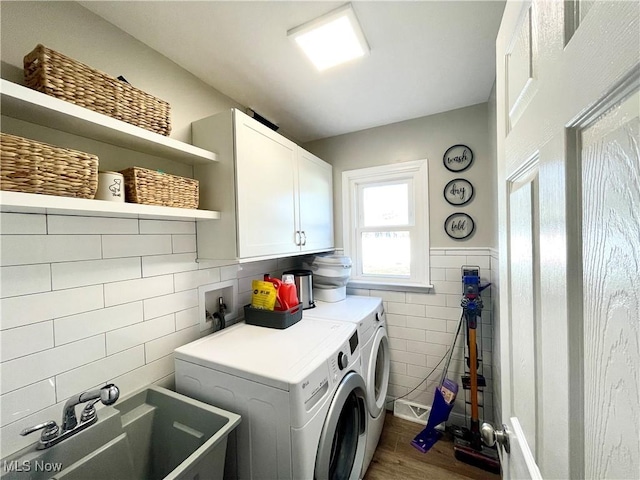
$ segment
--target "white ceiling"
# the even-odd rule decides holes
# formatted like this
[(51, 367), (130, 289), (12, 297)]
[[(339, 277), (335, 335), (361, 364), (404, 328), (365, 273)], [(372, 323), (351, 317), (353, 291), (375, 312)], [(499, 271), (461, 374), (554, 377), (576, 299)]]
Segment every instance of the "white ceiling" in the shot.
[(222, 93), (260, 113), (299, 141), (304, 142), (433, 114), (487, 101), (495, 78), (495, 41), (505, 1), (365, 1), (352, 3), (371, 49), (370, 55), (347, 64), (319, 73), (285, 34), (288, 30), (340, 6), (346, 2), (320, 1), (164, 1), (156, 2), (108, 1), (85, 1), (82, 5), (167, 57)]

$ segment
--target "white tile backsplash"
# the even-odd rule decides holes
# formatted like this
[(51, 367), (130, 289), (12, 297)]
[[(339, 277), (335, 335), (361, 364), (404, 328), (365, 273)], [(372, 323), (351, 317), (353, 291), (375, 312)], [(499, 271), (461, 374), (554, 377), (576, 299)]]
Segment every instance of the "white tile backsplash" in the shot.
[(407, 292), (406, 297), (406, 302), (413, 304), (422, 304), (432, 306), (445, 306), (446, 300), (443, 295), (438, 295), (417, 293), (413, 293)]
[(21, 327), (0, 331), (0, 361), (4, 362), (16, 358), (34, 353), (54, 347), (53, 325), (53, 321), (45, 321)]
[(108, 382), (116, 384), (120, 390), (121, 396), (125, 396), (140, 388), (151, 383), (154, 383), (174, 373), (174, 356), (171, 354), (151, 362), (147, 361), (145, 365), (141, 366), (119, 376), (109, 377)]
[(142, 269), (143, 277), (147, 277), (189, 271), (193, 271), (198, 269), (198, 265), (196, 262), (196, 253), (184, 253), (182, 254), (161, 255), (153, 256), (148, 256), (142, 257)]
[(432, 256), (430, 263), (431, 268), (459, 268), (466, 263), (466, 256), (458, 255), (447, 255), (443, 256)]
[(62, 401), (74, 395), (95, 387), (111, 376), (118, 376), (133, 370), (145, 364), (144, 353), (144, 347), (140, 345), (135, 347), (81, 366), (63, 373), (56, 376), (56, 395), (58, 401)]
[(105, 356), (105, 345), (104, 334), (86, 339), (8, 361), (0, 364), (0, 391), (6, 393), (81, 366)]
[(102, 244), (103, 258), (132, 257), (139, 257), (145, 255), (156, 255), (169, 254), (172, 252), (171, 239), (171, 235), (102, 235)]
[(185, 253), (196, 252), (197, 248), (195, 235), (172, 235), (172, 250), (174, 254), (181, 253)]
[(100, 259), (102, 255), (101, 250), (101, 237), (97, 235), (70, 236), (66, 235), (3, 235), (2, 241), (0, 245), (0, 254), (3, 266), (34, 264), (71, 261)]
[(413, 316), (424, 317), (426, 316), (426, 309), (425, 305), (393, 302), (388, 302), (387, 307), (387, 312), (393, 314), (409, 315)]
[(70, 288), (89, 285), (106, 283), (139, 278), (141, 278), (141, 260), (137, 257), (121, 258), (87, 261), (57, 263), (51, 264), (51, 269), (52, 285), (54, 290)]
[(406, 319), (405, 326), (409, 328), (417, 329), (421, 329), (429, 331), (442, 332), (447, 332), (447, 321), (438, 319), (426, 318), (415, 317), (407, 316)]
[(153, 361), (172, 353), (174, 349), (199, 338), (200, 334), (198, 325), (182, 330), (146, 343), (145, 344), (145, 353), (147, 362)]
[(140, 228), (140, 234), (190, 234), (195, 235), (196, 231), (195, 222), (183, 221), (173, 221), (151, 220), (139, 220)]
[(47, 220), (48, 234), (55, 234), (69, 235), (78, 234), (103, 234), (107, 235), (120, 234), (125, 234), (134, 235), (138, 233), (138, 219), (133, 219), (98, 217), (68, 216), (56, 215), (49, 215)]
[(101, 308), (104, 306), (103, 288), (102, 284), (86, 287), (76, 288), (8, 298), (0, 300), (0, 309), (2, 313), (2, 324), (0, 328), (4, 329), (22, 326), (58, 317), (71, 315)]
[(190, 290), (144, 300), (144, 319), (146, 320), (192, 308), (198, 306), (198, 291), (195, 289)]
[(47, 215), (31, 214), (9, 213), (3, 212), (0, 215), (0, 231), (3, 235), (28, 234), (47, 234)]
[(155, 339), (172, 333), (176, 330), (175, 326), (176, 322), (173, 314), (171, 314), (150, 320), (138, 323), (125, 327), (112, 330), (106, 333), (106, 341), (107, 355), (111, 355), (118, 352), (128, 349)]
[(195, 325), (199, 325), (199, 307), (195, 307), (193, 308), (177, 312), (176, 311), (175, 318), (175, 324), (176, 330), (181, 330)]
[(0, 298), (9, 297), (43, 292), (51, 290), (51, 264), (37, 264), (33, 265), (6, 267), (0, 267)]
[(52, 377), (0, 396), (0, 426), (4, 426), (28, 416), (50, 405), (55, 403), (55, 385), (54, 378)]
[(134, 280), (111, 283), (104, 285), (104, 298), (105, 306), (109, 306), (141, 300), (170, 294), (174, 292), (173, 284), (174, 280), (173, 275), (167, 275), (163, 276), (153, 277)]
[(177, 273), (173, 276), (174, 280), (174, 285), (176, 293), (177, 292), (200, 287), (199, 286), (221, 282), (221, 268), (207, 268), (207, 269), (185, 272)]
[(61, 345), (134, 324), (143, 321), (143, 308), (142, 301), (135, 302), (106, 308), (71, 316), (54, 319), (55, 341), (56, 346)]

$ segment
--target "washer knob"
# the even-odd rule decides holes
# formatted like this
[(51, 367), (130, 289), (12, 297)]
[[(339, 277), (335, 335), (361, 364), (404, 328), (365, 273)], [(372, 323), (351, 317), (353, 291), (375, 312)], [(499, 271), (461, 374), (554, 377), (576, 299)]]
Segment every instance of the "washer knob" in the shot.
[(340, 370), (341, 370), (345, 369), (348, 365), (348, 357), (345, 353), (341, 352), (340, 352), (338, 356), (338, 365)]

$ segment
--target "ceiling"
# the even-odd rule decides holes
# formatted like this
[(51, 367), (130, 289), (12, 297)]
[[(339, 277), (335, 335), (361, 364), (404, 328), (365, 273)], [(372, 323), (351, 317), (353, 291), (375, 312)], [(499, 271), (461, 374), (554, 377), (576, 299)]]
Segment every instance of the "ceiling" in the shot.
[(222, 93), (266, 117), (299, 142), (305, 142), (442, 112), (487, 101), (495, 78), (495, 42), (505, 1), (370, 1), (354, 2), (353, 6), (371, 49), (370, 55), (319, 73), (286, 34), (288, 30), (341, 6), (346, 2), (320, 1), (161, 1), (157, 2), (111, 1), (85, 1), (82, 5), (167, 57)]

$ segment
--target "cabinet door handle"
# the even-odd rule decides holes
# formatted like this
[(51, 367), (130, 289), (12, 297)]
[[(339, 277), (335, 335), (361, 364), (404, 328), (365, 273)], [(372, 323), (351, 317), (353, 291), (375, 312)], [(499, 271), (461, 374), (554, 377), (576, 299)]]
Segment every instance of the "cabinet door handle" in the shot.
[(301, 238), (300, 231), (296, 231), (295, 234), (295, 244), (296, 246), (300, 246), (301, 244)]
[(302, 246), (305, 246), (306, 244), (306, 233), (303, 231), (301, 231), (302, 239)]

